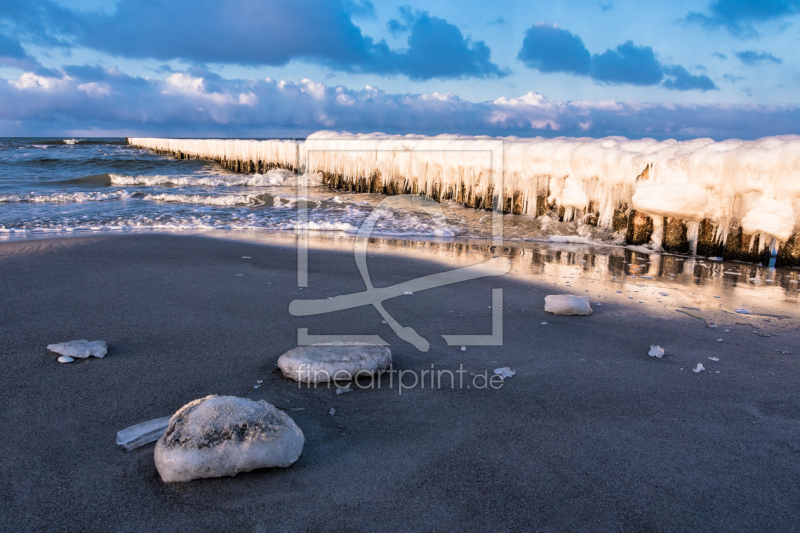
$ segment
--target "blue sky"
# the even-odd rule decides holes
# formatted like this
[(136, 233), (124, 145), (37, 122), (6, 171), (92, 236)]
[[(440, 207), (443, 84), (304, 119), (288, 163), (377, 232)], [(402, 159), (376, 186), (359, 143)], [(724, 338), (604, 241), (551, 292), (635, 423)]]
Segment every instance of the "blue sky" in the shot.
[(531, 136), (586, 136), (751, 138), (799, 132), (800, 124), (800, 60), (794, 52), (800, 44), (800, 0), (715, 0), (634, 2), (621, 0), (521, 1), (432, 0), (376, 3), (365, 0), (36, 0), (3, 0), (0, 8), (0, 135), (146, 135), (246, 137), (301, 136), (320, 129), (400, 133), (452, 133)]

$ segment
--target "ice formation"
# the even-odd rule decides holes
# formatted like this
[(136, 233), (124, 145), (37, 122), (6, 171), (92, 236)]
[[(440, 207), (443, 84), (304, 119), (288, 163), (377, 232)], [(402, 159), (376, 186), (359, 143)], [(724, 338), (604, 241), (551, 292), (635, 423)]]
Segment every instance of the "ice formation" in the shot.
[(502, 367), (494, 369), (494, 374), (499, 376), (499, 377), (504, 380), (507, 378), (512, 377), (517, 373), (508, 367)]
[(662, 358), (665, 353), (665, 350), (661, 347), (657, 345), (651, 345), (648, 354), (650, 356), (658, 358)]
[(128, 451), (135, 449), (149, 443), (157, 441), (164, 433), (168, 426), (171, 416), (168, 416), (139, 423), (119, 431), (116, 437), (116, 443), (124, 448)]
[(549, 295), (545, 297), (545, 306), (544, 310), (549, 313), (560, 315), (591, 315), (593, 311), (590, 305), (589, 298), (570, 295)]
[[(329, 185), (390, 194), (410, 192), (438, 199), (449, 199), (474, 207), (493, 207), (520, 214), (539, 216), (554, 208), (565, 221), (581, 217), (602, 228), (615, 231), (628, 226), (628, 244), (643, 244), (652, 239), (653, 247), (684, 247), (680, 251), (696, 251), (699, 239), (722, 246), (741, 232), (752, 237), (729, 245), (746, 253), (759, 252), (767, 246), (776, 247), (797, 235), (800, 222), (800, 135), (769, 137), (753, 141), (697, 139), (683, 141), (629, 140), (623, 137), (591, 138), (501, 138), (443, 135), (432, 137), (417, 135), (354, 134), (321, 131), (310, 135), (305, 142), (129, 138), (130, 144), (184, 157), (213, 158), (236, 170), (259, 170), (278, 167), (321, 173)], [(718, 255), (711, 244), (702, 250), (704, 255)], [(630, 228), (645, 227), (639, 236)]]
[(350, 381), (359, 377), (367, 377), (380, 372), (389, 368), (392, 361), (391, 351), (388, 347), (373, 345), (354, 345), (326, 344), (322, 345), (303, 346), (292, 349), (279, 357), (277, 364), (285, 376), (303, 383), (323, 383), (333, 381)]
[(103, 341), (92, 341), (84, 340), (78, 340), (55, 344), (51, 344), (47, 346), (48, 350), (59, 354), (63, 356), (68, 356), (74, 358), (87, 358), (91, 356), (102, 358), (107, 354), (107, 344)]
[(154, 455), (155, 464), (163, 482), (183, 482), (199, 478), (234, 476), (239, 473), (267, 467), (287, 467), (296, 462), (302, 452), (304, 441), (303, 433), (290, 417), (265, 401), (254, 401), (238, 397), (212, 395), (189, 403), (173, 415), (165, 432), (157, 442)]

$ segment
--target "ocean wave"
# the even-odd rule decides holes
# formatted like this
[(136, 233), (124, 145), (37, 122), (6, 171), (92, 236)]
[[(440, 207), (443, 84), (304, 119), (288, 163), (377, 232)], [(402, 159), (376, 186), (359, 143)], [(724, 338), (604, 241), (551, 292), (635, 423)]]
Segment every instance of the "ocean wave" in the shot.
[(110, 186), (112, 183), (112, 178), (113, 174), (107, 173), (100, 174), (95, 174), (64, 180), (58, 183), (64, 184), (87, 185), (101, 185)]
[(306, 183), (310, 186), (316, 186), (322, 183), (321, 176), (317, 174), (307, 174), (299, 175), (286, 170), (272, 170), (264, 174), (242, 175), (232, 175), (209, 177), (189, 177), (164, 175), (142, 176), (131, 176), (115, 174), (109, 174), (111, 185), (118, 186), (185, 186), (226, 187), (253, 187), (276, 186), (295, 186)]
[(0, 203), (81, 203), (123, 199), (131, 196), (130, 192), (123, 190), (109, 192), (80, 192), (76, 193), (20, 194), (0, 195)]
[(266, 205), (273, 200), (273, 197), (266, 195), (200, 195), (175, 194), (147, 194), (140, 197), (145, 200), (168, 203), (188, 204), (218, 206), (256, 205)]

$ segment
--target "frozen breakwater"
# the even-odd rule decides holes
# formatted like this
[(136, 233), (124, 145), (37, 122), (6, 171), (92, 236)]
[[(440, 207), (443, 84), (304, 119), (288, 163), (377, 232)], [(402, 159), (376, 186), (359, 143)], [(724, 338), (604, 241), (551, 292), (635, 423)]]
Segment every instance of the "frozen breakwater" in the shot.
[(706, 138), (683, 141), (629, 140), (621, 137), (593, 138), (534, 138), (355, 134), (322, 131), (310, 135), (306, 141), (128, 138), (128, 144), (180, 157), (216, 160), (231, 171), (264, 172), (274, 167), (322, 174), (324, 184), (341, 189), (388, 194), (416, 193), (438, 200), (450, 200), (473, 208), (498, 209), (520, 215), (539, 216), (551, 213), (563, 220), (577, 220), (615, 232), (623, 232), (627, 245), (650, 245), (668, 251), (761, 263), (777, 252), (777, 266), (800, 266), (800, 136), (769, 137), (753, 141), (729, 140), (718, 142)]

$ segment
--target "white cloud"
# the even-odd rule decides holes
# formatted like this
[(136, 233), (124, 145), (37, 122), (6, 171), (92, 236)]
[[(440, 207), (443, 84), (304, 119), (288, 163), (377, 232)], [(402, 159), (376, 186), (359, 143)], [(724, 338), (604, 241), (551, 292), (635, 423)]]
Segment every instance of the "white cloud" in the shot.
[(16, 80), (9, 80), (8, 83), (12, 86), (21, 91), (28, 90), (38, 90), (53, 91), (67, 86), (72, 79), (67, 75), (61, 78), (49, 77), (37, 75), (31, 72), (25, 72)]
[(298, 83), (289, 81), (224, 79), (212, 74), (198, 75), (196, 71), (171, 73), (165, 80), (130, 77), (115, 69), (96, 70), (85, 80), (75, 70), (58, 78), (26, 73), (0, 86), (0, 134), (57, 134), (71, 130), (124, 131), (139, 135), (300, 136), (322, 129), (396, 133), (450, 133), (529, 136), (546, 135), (591, 136), (624, 135), (630, 137), (755, 137), (796, 132), (800, 127), (800, 109), (793, 107), (746, 105), (648, 103), (633, 101), (571, 101), (553, 102), (536, 92), (484, 102), (471, 102), (451, 93), (411, 94), (391, 94), (369, 85), (359, 91), (342, 86), (331, 87), (306, 78)]
[(111, 95), (111, 88), (109, 84), (105, 83), (90, 82), (88, 83), (80, 84), (77, 86), (78, 90), (85, 92), (87, 95), (97, 97), (106, 97)]

